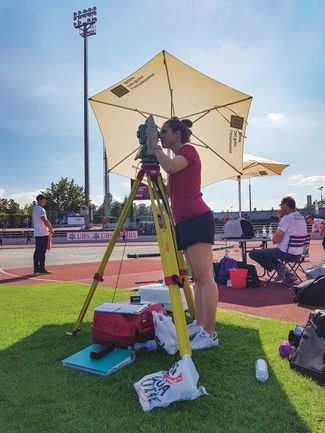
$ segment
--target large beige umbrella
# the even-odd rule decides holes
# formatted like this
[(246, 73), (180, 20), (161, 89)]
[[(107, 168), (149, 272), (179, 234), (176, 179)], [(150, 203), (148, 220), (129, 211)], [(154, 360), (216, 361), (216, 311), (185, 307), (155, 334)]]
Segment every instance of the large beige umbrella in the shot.
[(251, 155), (244, 153), (243, 156), (243, 174), (236, 176), (230, 178), (238, 181), (238, 188), (239, 210), (239, 214), (241, 217), (241, 179), (248, 179), (256, 177), (270, 176), (281, 175), (284, 169), (290, 165), (276, 161), (267, 159), (253, 155)]
[(130, 178), (135, 178), (138, 162), (133, 159), (140, 145), (136, 136), (138, 127), (152, 113), (159, 128), (166, 120), (172, 116), (189, 119), (193, 122), (191, 142), (196, 145), (202, 161), (202, 187), (232, 176), (242, 175), (243, 146), (248, 113), (252, 97), (217, 81), (203, 74), (182, 62), (165, 51), (162, 51), (142, 67), (114, 85), (89, 98), (103, 136), (106, 147), (110, 172), (126, 176)]

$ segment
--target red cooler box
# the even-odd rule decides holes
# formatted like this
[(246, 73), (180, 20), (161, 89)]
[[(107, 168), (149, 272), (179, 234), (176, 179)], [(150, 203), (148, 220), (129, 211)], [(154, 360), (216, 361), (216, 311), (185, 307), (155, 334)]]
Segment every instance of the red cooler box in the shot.
[(155, 339), (152, 310), (166, 315), (166, 312), (160, 303), (153, 303), (144, 306), (133, 304), (103, 304), (95, 308), (92, 326), (93, 343), (99, 343), (112, 342), (118, 347), (123, 348), (132, 345), (136, 342), (144, 342), (150, 340)]

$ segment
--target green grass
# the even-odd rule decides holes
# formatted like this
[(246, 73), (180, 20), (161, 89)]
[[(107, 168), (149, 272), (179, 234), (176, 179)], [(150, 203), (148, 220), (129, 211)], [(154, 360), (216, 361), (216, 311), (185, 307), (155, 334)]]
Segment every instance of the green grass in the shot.
[[(63, 367), (61, 363), (62, 359), (91, 344), (91, 333), (92, 307), (102, 302), (111, 300), (112, 291), (98, 287), (79, 334), (75, 337), (66, 337), (65, 332), (72, 329), (88, 291), (86, 286), (73, 283), (52, 283), (42, 285), (11, 286), (1, 285), (0, 290), (1, 302), (0, 339), (0, 433), (102, 433), (106, 432), (119, 433), (140, 432), (149, 433), (172, 432), (229, 433), (276, 433), (325, 432), (325, 388), (313, 381), (290, 370), (287, 361), (280, 358), (277, 351), (279, 342), (286, 337), (293, 324), (222, 311), (218, 311), (218, 330), (221, 343), (218, 348), (193, 353), (193, 360), (200, 375), (199, 384), (205, 386), (210, 395), (194, 401), (173, 402), (168, 408), (158, 408), (146, 413), (142, 410), (132, 384), (148, 373), (168, 369), (178, 356), (170, 356), (163, 352), (139, 353), (135, 362), (113, 374), (106, 377), (100, 377)], [(264, 385), (256, 381), (254, 371), (255, 360), (260, 357), (268, 360), (270, 379)], [(117, 300), (127, 299), (130, 293), (124, 291), (117, 294)]]

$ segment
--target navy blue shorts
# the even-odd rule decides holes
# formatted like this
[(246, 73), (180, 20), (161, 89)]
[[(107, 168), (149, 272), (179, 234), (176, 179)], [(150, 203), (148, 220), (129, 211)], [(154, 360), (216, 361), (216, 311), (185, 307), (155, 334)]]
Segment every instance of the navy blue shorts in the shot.
[(185, 250), (189, 246), (198, 243), (205, 243), (214, 244), (215, 226), (214, 219), (212, 211), (207, 212), (199, 215), (190, 219), (182, 221), (176, 224), (175, 228), (176, 232), (176, 238), (177, 246), (178, 250)]

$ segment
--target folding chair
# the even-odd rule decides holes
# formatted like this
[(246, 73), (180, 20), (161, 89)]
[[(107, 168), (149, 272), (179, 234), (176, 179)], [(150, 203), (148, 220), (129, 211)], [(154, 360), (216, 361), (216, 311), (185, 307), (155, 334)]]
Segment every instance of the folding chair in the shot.
[[(305, 273), (301, 265), (305, 260), (309, 248), (310, 240), (310, 235), (305, 236), (290, 236), (286, 252), (290, 254), (290, 249), (295, 248), (303, 248), (302, 254), (297, 256), (295, 260), (279, 259), (280, 265), (283, 269), (286, 265), (289, 268), (290, 272), (302, 282), (303, 281), (298, 274), (298, 271), (301, 270)], [(273, 270), (270, 274), (268, 271), (269, 279), (266, 284), (267, 285), (272, 281), (277, 273), (277, 270)], [(281, 283), (285, 282), (285, 275), (281, 282)]]
[(298, 274), (296, 273), (299, 271), (306, 275), (306, 273), (302, 265), (305, 261), (306, 257), (308, 257), (310, 244), (311, 238), (311, 234), (308, 234), (305, 238), (304, 249), (298, 261), (292, 263), (292, 267), (289, 263), (288, 266), (290, 267), (290, 271), (301, 281), (302, 281)]

